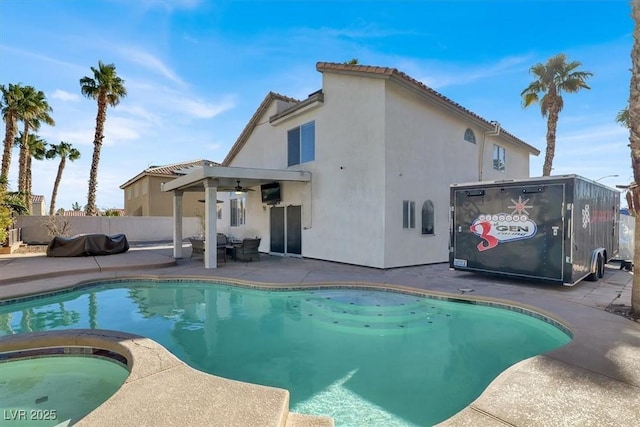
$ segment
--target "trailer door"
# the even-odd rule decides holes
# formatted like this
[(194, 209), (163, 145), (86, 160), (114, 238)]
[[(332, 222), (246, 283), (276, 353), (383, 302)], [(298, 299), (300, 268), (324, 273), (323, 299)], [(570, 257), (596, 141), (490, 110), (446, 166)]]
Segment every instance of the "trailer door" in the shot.
[(561, 183), (548, 184), (534, 185), (536, 184), (495, 186), (472, 189), (454, 189), (452, 196), (453, 207), (452, 266), (459, 269), (491, 272), (557, 281), (563, 281), (563, 268), (565, 231), (564, 222), (565, 185)]

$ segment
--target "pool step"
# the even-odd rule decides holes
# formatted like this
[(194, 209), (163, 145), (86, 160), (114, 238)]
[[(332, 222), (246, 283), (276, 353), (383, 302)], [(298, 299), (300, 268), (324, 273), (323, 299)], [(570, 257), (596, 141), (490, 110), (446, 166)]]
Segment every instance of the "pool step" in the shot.
[(312, 317), (314, 322), (329, 326), (333, 329), (347, 331), (352, 331), (356, 330), (362, 333), (380, 334), (413, 332), (432, 328), (435, 324), (447, 321), (451, 315), (443, 313), (440, 307), (425, 305), (407, 308), (403, 307), (401, 312), (396, 306), (364, 306), (336, 304), (322, 300), (309, 300), (301, 303), (300, 311), (303, 316)]
[(334, 425), (333, 419), (329, 417), (313, 416), (289, 412), (286, 422), (285, 427), (333, 427)]

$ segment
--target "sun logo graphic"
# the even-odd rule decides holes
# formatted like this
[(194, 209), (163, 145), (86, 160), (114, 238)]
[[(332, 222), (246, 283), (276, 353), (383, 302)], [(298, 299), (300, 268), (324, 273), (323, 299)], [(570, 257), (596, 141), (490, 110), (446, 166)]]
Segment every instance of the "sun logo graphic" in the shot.
[(524, 214), (529, 215), (529, 212), (525, 209), (531, 209), (534, 207), (531, 205), (527, 205), (530, 199), (522, 200), (522, 196), (518, 196), (518, 201), (511, 199), (511, 202), (515, 205), (511, 206), (508, 206), (509, 209), (513, 209), (512, 215), (515, 214)]

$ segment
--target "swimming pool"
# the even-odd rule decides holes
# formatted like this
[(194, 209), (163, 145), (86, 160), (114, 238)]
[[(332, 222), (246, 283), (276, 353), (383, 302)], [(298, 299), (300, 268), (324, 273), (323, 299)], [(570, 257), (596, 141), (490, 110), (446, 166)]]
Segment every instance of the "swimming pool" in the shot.
[(227, 378), (289, 389), (292, 412), (332, 416), (338, 426), (369, 425), (401, 426), (431, 425), (450, 417), (473, 401), (498, 374), (518, 361), (554, 349), (571, 341), (566, 330), (550, 321), (486, 305), (446, 301), (407, 293), (387, 292), (364, 287), (358, 289), (334, 288), (295, 290), (264, 290), (194, 281), (118, 281), (33, 299), (11, 301), (0, 306), (0, 335), (70, 328), (108, 328), (146, 336), (156, 341), (194, 368)]

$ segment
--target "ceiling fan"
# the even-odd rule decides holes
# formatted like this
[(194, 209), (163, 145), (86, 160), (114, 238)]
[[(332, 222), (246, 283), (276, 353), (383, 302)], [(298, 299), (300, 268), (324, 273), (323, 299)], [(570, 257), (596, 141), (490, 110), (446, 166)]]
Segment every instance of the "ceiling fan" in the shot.
[(240, 184), (240, 180), (236, 180), (237, 184), (235, 187), (224, 187), (218, 188), (218, 191), (233, 192), (240, 192), (244, 193), (245, 192), (254, 191), (254, 190), (250, 188), (242, 187)]

